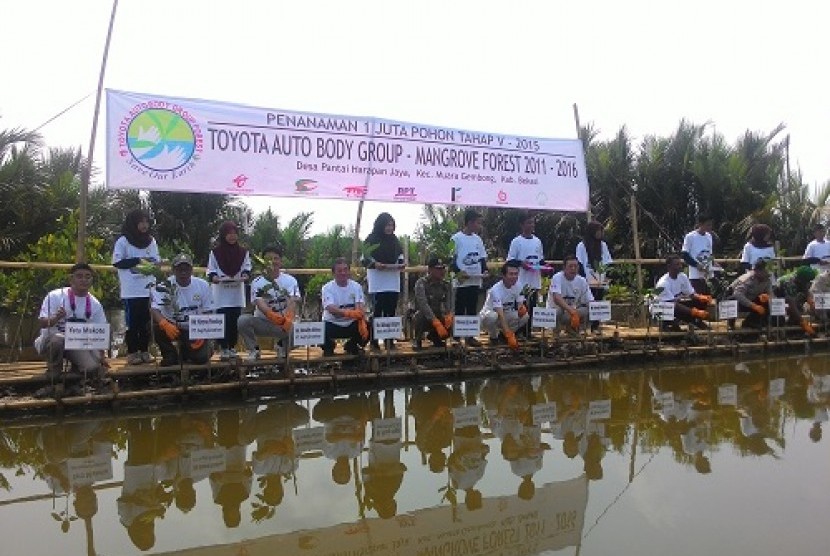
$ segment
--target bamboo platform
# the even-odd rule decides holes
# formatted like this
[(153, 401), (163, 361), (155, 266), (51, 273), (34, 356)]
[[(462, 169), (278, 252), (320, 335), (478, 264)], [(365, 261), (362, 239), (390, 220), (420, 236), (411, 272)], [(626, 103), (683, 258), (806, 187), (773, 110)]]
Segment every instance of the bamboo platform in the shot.
[(337, 354), (332, 357), (323, 357), (319, 347), (297, 348), (281, 359), (272, 351), (264, 351), (261, 360), (246, 363), (243, 356), (231, 361), (221, 361), (217, 355), (204, 365), (190, 364), (162, 367), (155, 363), (129, 366), (124, 357), (111, 359), (104, 385), (93, 379), (66, 373), (57, 381), (47, 379), (45, 363), (41, 361), (24, 361), (0, 364), (0, 415), (7, 417), (30, 413), (82, 411), (95, 407), (118, 409), (130, 405), (155, 406), (185, 404), (209, 398), (234, 398), (243, 400), (336, 392), (348, 389), (464, 379), (512, 373), (594, 370), (617, 370), (655, 360), (755, 355), (791, 351), (825, 350), (830, 343), (826, 333), (807, 339), (798, 327), (776, 327), (765, 330), (727, 330), (725, 323), (712, 323), (711, 329), (686, 332), (661, 332), (657, 329), (602, 326), (600, 334), (556, 335), (535, 331), (531, 338), (520, 341), (520, 350), (516, 353), (503, 344), (493, 345), (484, 336), (481, 347), (472, 348), (450, 341), (447, 348), (426, 347), (415, 352), (409, 342), (398, 341), (394, 350), (373, 351), (368, 348), (359, 356)]

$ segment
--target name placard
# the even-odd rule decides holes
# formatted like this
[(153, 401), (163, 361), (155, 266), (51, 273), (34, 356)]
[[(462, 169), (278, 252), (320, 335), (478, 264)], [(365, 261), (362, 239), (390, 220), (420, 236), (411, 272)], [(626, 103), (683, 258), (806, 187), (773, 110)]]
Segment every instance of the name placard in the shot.
[(723, 320), (737, 318), (738, 314), (738, 300), (728, 300), (726, 301), (722, 301), (718, 303), (718, 320)]
[(722, 406), (737, 406), (737, 384), (723, 384), (718, 387), (718, 404)]
[(453, 328), (453, 335), (457, 337), (474, 337), (479, 335), (480, 331), (479, 315), (466, 316), (468, 315), (457, 315), (454, 317)]
[(657, 301), (652, 307), (652, 313), (655, 318), (662, 321), (671, 321), (675, 320), (675, 302), (671, 301)]
[(557, 421), (557, 410), (555, 402), (547, 402), (549, 403), (537, 404), (532, 405), (532, 412), (533, 424), (539, 426), (546, 422), (549, 423)]
[(830, 293), (814, 293), (813, 297), (816, 309), (821, 310), (826, 310), (830, 309)]
[(785, 388), (786, 382), (784, 378), (777, 378), (769, 381), (769, 396), (776, 398), (783, 396), (785, 392)]
[(324, 426), (296, 429), (292, 431), (295, 447), (295, 452), (298, 454), (323, 449), (325, 434), (325, 427)]
[(770, 316), (784, 316), (786, 313), (786, 302), (784, 298), (771, 298), (769, 302)]
[(303, 346), (320, 345), (324, 343), (325, 339), (325, 324), (320, 320), (315, 322), (294, 322), (292, 327), (293, 333), (293, 344), (296, 346)]
[(91, 485), (97, 482), (112, 479), (113, 475), (112, 470), (112, 457), (108, 454), (99, 454), (81, 458), (67, 458), (67, 474), (70, 486), (74, 488), (82, 486)]
[(206, 477), (213, 473), (221, 472), (226, 470), (226, 464), (225, 451), (220, 448), (208, 448), (204, 449), (197, 449), (190, 452), (189, 458), (190, 464), (189, 477), (195, 480)]
[(611, 301), (594, 301), (589, 303), (589, 321), (595, 321), (605, 322), (611, 320)]
[(401, 418), (376, 419), (372, 420), (372, 438), (376, 441), (399, 441), (402, 436), (402, 423)]
[(244, 282), (235, 280), (229, 280), (210, 284), (215, 307), (221, 308), (228, 307), (245, 307), (246, 303)]
[(373, 324), (374, 338), (379, 340), (384, 339), (398, 339), (403, 337), (403, 333), (402, 320), (400, 316), (394, 316), (390, 317), (376, 317), (372, 319)]
[(611, 415), (611, 402), (610, 398), (605, 400), (596, 400), (589, 402), (587, 421), (591, 421), (605, 419), (609, 419)]
[(189, 316), (189, 339), (220, 339), (224, 338), (225, 324), (225, 314), (193, 314)]
[(107, 322), (102, 324), (83, 322), (67, 322), (65, 329), (65, 339), (64, 348), (67, 350), (102, 350), (109, 349), (110, 345), (110, 326)]
[(557, 312), (555, 308), (536, 307), (532, 307), (532, 326), (535, 328), (551, 329), (556, 328), (557, 324), (556, 316)]

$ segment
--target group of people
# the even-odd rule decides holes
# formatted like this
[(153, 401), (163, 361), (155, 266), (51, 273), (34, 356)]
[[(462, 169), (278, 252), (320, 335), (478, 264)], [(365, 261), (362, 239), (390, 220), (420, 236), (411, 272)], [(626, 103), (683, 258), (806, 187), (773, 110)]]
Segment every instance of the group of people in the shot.
[[(152, 337), (158, 346), (162, 365), (208, 362), (213, 353), (212, 341), (189, 337), (189, 316), (214, 312), (224, 316), (224, 335), (217, 341), (223, 361), (238, 357), (235, 348), (241, 338), (247, 362), (261, 358), (257, 337), (273, 337), (278, 354), (284, 357), (301, 297), (297, 279), (282, 270), (282, 248), (266, 246), (261, 255), (267, 266), (263, 275), (254, 276), (250, 251), (241, 245), (238, 225), (229, 221), (220, 226), (215, 248), (208, 255), (206, 280), (193, 276), (193, 259), (184, 252), (171, 259), (172, 276), (159, 283), (152, 269), (161, 264), (158, 245), (150, 232), (149, 213), (138, 208), (126, 216), (121, 235), (114, 244), (112, 262), (119, 275), (120, 293), (125, 308), (127, 364), (140, 365), (154, 361), (148, 350)], [(602, 299), (607, 288), (606, 270), (613, 262), (600, 222), (588, 222), (585, 236), (557, 273), (545, 260), (542, 242), (535, 234), (535, 218), (527, 212), (522, 216), (518, 234), (510, 243), (506, 262), (500, 266), (500, 279), (485, 292), (483, 306), (479, 306), (484, 281), (489, 275), (486, 250), (481, 237), (483, 215), (472, 209), (465, 211), (463, 228), (452, 236), (452, 255), (428, 257), (426, 275), (418, 279), (414, 287), (413, 348), (422, 349), (424, 336), (435, 346), (442, 347), (454, 331), (455, 316), (478, 316), (481, 330), (488, 334), (490, 341), (518, 349), (517, 335), (528, 334), (534, 307), (542, 304), (556, 312), (557, 327), (574, 331), (598, 327), (599, 322), (589, 322), (589, 302)], [(352, 278), (348, 260), (338, 257), (332, 266), (333, 279), (322, 287), (321, 296), (325, 336), (323, 355), (334, 356), (336, 339), (343, 339), (346, 354), (359, 354), (367, 344), (378, 350), (381, 342), (372, 337), (369, 319), (396, 316), (404, 263), (403, 248), (395, 233), (395, 219), (388, 213), (379, 214), (364, 244), (363, 257), (372, 309), (369, 316), (363, 286)], [(803, 316), (804, 310), (815, 310), (814, 293), (830, 292), (830, 270), (830, 247), (823, 224), (815, 226), (815, 239), (806, 247), (801, 268), (776, 278), (770, 274), (769, 262), (775, 258), (769, 225), (754, 225), (740, 261), (745, 272), (730, 287), (729, 296), (750, 312), (744, 324), (752, 327), (764, 322), (772, 297), (784, 297), (790, 322), (801, 325), (806, 333), (815, 334), (812, 325)], [(35, 347), (47, 358), (49, 376), (58, 376), (67, 359), (75, 371), (103, 373), (108, 364), (105, 350), (64, 350), (65, 322), (106, 323), (102, 305), (89, 291), (94, 276), (90, 266), (81, 262), (70, 269), (69, 287), (56, 289), (44, 298), (40, 313), (41, 332)], [(675, 321), (665, 325), (674, 331), (684, 321), (698, 328), (706, 328), (712, 299), (709, 283), (719, 269), (713, 258), (712, 218), (701, 214), (697, 228), (685, 236), (681, 253), (667, 257), (667, 271), (657, 282), (657, 300), (674, 302)], [(543, 301), (543, 275), (551, 275), (546, 297)], [(481, 345), (474, 336), (463, 338), (468, 346)], [(447, 268), (454, 272), (452, 281), (447, 281)], [(386, 340), (386, 348), (395, 349), (394, 341)], [(250, 302), (253, 313), (241, 313)]]

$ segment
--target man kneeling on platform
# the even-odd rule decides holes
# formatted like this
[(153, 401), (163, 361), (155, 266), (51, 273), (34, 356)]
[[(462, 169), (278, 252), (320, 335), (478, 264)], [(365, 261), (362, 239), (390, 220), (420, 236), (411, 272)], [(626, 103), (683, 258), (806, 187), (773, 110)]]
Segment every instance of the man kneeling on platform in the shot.
[(801, 327), (805, 334), (809, 336), (814, 336), (816, 332), (813, 326), (803, 315), (804, 306), (811, 301), (812, 297), (809, 293), (812, 284), (818, 272), (815, 268), (804, 265), (779, 277), (777, 283), (773, 288), (776, 297), (785, 298), (788, 324)]
[(661, 290), (657, 295), (658, 301), (673, 301), (675, 321), (665, 321), (660, 324), (668, 331), (680, 331), (677, 321), (688, 322), (700, 329), (707, 329), (708, 307), (712, 300), (712, 296), (696, 293), (687, 275), (681, 271), (683, 264), (683, 259), (677, 255), (671, 255), (666, 258), (667, 272), (656, 282), (656, 289)]
[(442, 258), (434, 256), (427, 261), (428, 270), (427, 275), (418, 279), (414, 288), (416, 312), (413, 317), (413, 349), (421, 349), (424, 331), (434, 347), (445, 347), (445, 339), (449, 336), (453, 323), (453, 315), (450, 311), (451, 304), (450, 300), (451, 286), (445, 279), (446, 273), (446, 261)]
[[(740, 308), (750, 311), (741, 325), (745, 328), (761, 328), (766, 325), (769, 311), (769, 303), (772, 293), (772, 286), (765, 259), (760, 259), (755, 262), (752, 270), (738, 277), (729, 287), (729, 300), (737, 300)], [(728, 324), (730, 328), (734, 328), (734, 321), (732, 318)]]
[(524, 297), (518, 284), (519, 269), (521, 268), (521, 261), (515, 260), (509, 260), (503, 264), (501, 269), (502, 279), (488, 290), (483, 308), (480, 313), (482, 329), (489, 334), (491, 344), (500, 343), (506, 343), (510, 348), (515, 350), (519, 348), (515, 332), (526, 325), (529, 319), (527, 308), (524, 304)]
[(245, 360), (251, 362), (257, 360), (262, 356), (255, 336), (271, 336), (283, 344), (275, 346), (279, 357), (285, 357), (285, 348), (289, 343), (297, 303), (300, 298), (298, 283), (293, 276), (281, 271), (282, 257), (282, 250), (276, 246), (264, 248), (263, 257), (270, 265), (266, 272), (266, 276), (259, 276), (251, 283), (251, 300), (255, 307), (253, 314), (243, 314), (238, 319), (238, 328), (240, 336), (248, 352)]
[(52, 379), (58, 378), (62, 370), (64, 357), (70, 361), (73, 372), (84, 373), (96, 372), (98, 378), (103, 378), (108, 363), (105, 354), (102, 350), (64, 350), (66, 322), (86, 322), (106, 325), (106, 318), (102, 305), (90, 292), (93, 279), (93, 271), (87, 263), (78, 263), (70, 268), (69, 288), (61, 288), (50, 291), (44, 299), (39, 314), (40, 334), (34, 343), (36, 350), (47, 359), (47, 376)]
[(368, 326), (365, 319), (363, 290), (359, 284), (350, 278), (350, 269), (347, 260), (341, 257), (335, 260), (332, 269), (334, 279), (325, 284), (321, 289), (322, 303), (324, 308), (323, 319), (325, 323), (325, 341), (323, 347), (323, 356), (334, 356), (335, 339), (341, 338), (347, 340), (344, 346), (345, 352), (353, 356), (361, 353), (369, 338)]
[(197, 364), (204, 364), (210, 359), (212, 352), (212, 343), (203, 339), (189, 340), (189, 315), (214, 313), (212, 293), (209, 284), (203, 279), (192, 276), (193, 269), (192, 260), (189, 255), (182, 253), (172, 259), (173, 276), (152, 288), (151, 315), (154, 325), (154, 336), (162, 357), (161, 366), (179, 365), (182, 361)]
[(589, 302), (595, 301), (586, 278), (578, 275), (579, 265), (578, 261), (574, 255), (567, 255), (564, 260), (564, 269), (553, 276), (549, 288), (546, 307), (558, 309), (556, 319), (559, 327), (567, 327), (574, 332), (583, 329), (588, 321), (589, 313)]

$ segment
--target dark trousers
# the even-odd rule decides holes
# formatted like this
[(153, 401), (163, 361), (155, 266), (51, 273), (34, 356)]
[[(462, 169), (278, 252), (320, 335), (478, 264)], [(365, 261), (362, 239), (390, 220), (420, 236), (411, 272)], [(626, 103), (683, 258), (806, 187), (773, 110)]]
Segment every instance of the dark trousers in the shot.
[[(175, 342), (170, 340), (162, 329), (158, 325), (154, 324), (154, 331), (155, 339), (162, 357), (161, 365), (166, 366), (178, 364), (184, 362), (188, 362), (196, 364), (204, 364), (209, 360), (212, 352), (212, 342), (206, 339), (200, 348), (195, 350), (191, 348), (188, 332), (187, 330), (181, 330), (181, 335)], [(179, 357), (179, 350), (181, 353), (181, 360)]]
[(225, 307), (217, 309), (217, 313), (225, 315), (225, 335), (223, 339), (217, 340), (221, 349), (235, 349), (238, 341), (238, 328), (237, 323), (242, 309), (239, 307)]
[(125, 311), (125, 320), (126, 328), (125, 339), (128, 353), (143, 352), (147, 352), (150, 341), (150, 304), (149, 297), (143, 297), (141, 298), (134, 298), (122, 299)]
[(694, 279), (690, 279), (690, 283), (697, 294), (704, 295), (711, 295), (710, 289), (706, 279), (700, 278), (696, 278)]
[(472, 316), (478, 314), (478, 301), (480, 288), (477, 286), (456, 287), (455, 298), (455, 315), (463, 315)]
[[(373, 317), (386, 317), (395, 316), (397, 310), (397, 306), (399, 294), (398, 292), (379, 292), (373, 294)], [(373, 340), (373, 345), (377, 344), (377, 340)]]
[(354, 350), (356, 346), (362, 347), (366, 345), (367, 341), (360, 336), (358, 329), (357, 321), (353, 321), (349, 326), (339, 326), (327, 321), (325, 323), (325, 340), (323, 346), (324, 353), (328, 353), (333, 352), (335, 345), (335, 339), (347, 339), (345, 347), (347, 353)]

